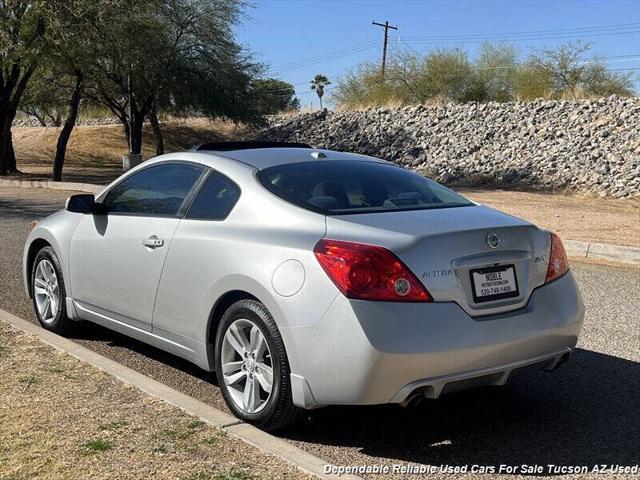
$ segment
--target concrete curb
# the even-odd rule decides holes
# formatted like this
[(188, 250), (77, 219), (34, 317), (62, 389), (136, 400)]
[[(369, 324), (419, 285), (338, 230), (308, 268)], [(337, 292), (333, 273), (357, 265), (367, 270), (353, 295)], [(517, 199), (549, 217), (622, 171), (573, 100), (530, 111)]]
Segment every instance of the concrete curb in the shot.
[(606, 244), (585, 242), (570, 240), (564, 240), (563, 242), (568, 256), (605, 260), (635, 265), (640, 265), (640, 248), (634, 247)]
[(261, 450), (266, 453), (273, 455), (293, 465), (303, 472), (324, 479), (339, 479), (359, 480), (358, 476), (325, 474), (324, 467), (329, 463), (296, 447), (285, 440), (276, 437), (248, 424), (242, 423), (236, 418), (210, 405), (204, 403), (90, 350), (70, 340), (52, 333), (34, 324), (0, 309), (0, 319), (39, 339), (47, 344), (97, 368), (142, 391), (177, 407), (196, 417)]
[[(640, 248), (617, 245), (595, 243), (571, 240), (563, 240), (568, 255), (574, 257), (589, 258), (616, 262), (635, 265), (640, 265)], [(0, 186), (28, 188), (44, 188), (79, 191), (96, 194), (106, 187), (90, 184), (66, 182), (38, 181), (8, 180), (0, 179)]]
[(0, 187), (34, 188), (43, 188), (59, 190), (64, 190), (77, 191), (96, 194), (103, 190), (105, 186), (83, 183), (46, 181), (28, 180), (18, 180), (0, 179)]

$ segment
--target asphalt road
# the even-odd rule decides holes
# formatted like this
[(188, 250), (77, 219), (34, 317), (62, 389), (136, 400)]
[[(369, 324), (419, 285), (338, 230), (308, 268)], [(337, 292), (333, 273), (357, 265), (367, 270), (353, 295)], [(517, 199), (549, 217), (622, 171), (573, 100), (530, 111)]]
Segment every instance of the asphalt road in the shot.
[[(540, 372), (512, 379), (507, 386), (452, 394), (436, 401), (426, 401), (417, 408), (405, 409), (393, 406), (359, 408), (335, 407), (311, 411), (306, 420), (278, 435), (336, 465), (385, 465), (412, 463), (435, 465), (526, 465), (592, 466), (596, 464), (631, 466), (640, 464), (640, 269), (636, 268), (573, 262), (572, 267), (587, 305), (585, 327), (572, 361), (552, 374)], [(23, 292), (21, 272), (22, 247), (31, 222), (61, 207), (68, 193), (56, 191), (2, 188), (0, 192), (0, 308), (35, 322), (31, 304)], [(71, 337), (87, 347), (201, 400), (226, 409), (212, 376), (170, 355), (92, 324), (81, 324)]]

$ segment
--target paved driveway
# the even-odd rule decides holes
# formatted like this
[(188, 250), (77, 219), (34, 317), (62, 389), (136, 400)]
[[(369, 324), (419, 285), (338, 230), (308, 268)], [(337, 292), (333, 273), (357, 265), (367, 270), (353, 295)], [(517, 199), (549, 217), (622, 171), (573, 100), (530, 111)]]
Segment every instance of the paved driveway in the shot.
[[(573, 262), (572, 266), (587, 304), (585, 328), (572, 361), (553, 374), (539, 372), (512, 380), (507, 386), (453, 394), (437, 401), (428, 401), (418, 408), (406, 410), (397, 407), (329, 408), (311, 412), (305, 422), (279, 434), (297, 445), (337, 465), (389, 465), (408, 462), (437, 465), (511, 465), (532, 464), (572, 466), (603, 464), (636, 465), (640, 463), (640, 269)], [(23, 293), (20, 269), (22, 247), (30, 222), (62, 206), (67, 194), (63, 192), (21, 189), (1, 189), (0, 194), (0, 308), (35, 322), (30, 303)], [(73, 337), (83, 345), (208, 403), (224, 408), (221, 396), (210, 375), (175, 357), (97, 326), (83, 324)]]

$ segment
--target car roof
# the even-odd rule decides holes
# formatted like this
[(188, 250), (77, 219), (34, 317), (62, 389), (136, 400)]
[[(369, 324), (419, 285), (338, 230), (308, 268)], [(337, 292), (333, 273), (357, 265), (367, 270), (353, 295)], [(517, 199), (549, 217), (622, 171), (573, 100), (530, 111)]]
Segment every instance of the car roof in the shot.
[(324, 149), (306, 148), (287, 148), (257, 148), (234, 150), (217, 151), (213, 150), (209, 151), (198, 151), (199, 154), (221, 157), (238, 161), (260, 170), (277, 165), (305, 162), (316, 162), (326, 160), (343, 160), (364, 161), (380, 163), (390, 163), (374, 157), (353, 153), (342, 152)]

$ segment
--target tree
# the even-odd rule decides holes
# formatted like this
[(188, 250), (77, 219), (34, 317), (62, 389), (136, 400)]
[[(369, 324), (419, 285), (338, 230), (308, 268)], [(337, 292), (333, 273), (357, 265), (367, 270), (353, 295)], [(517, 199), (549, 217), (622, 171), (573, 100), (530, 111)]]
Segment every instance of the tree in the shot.
[(584, 91), (587, 96), (607, 96), (611, 95), (630, 96), (634, 95), (632, 73), (622, 74), (617, 74), (608, 70), (602, 60), (594, 59), (588, 66), (584, 72), (582, 82)]
[(479, 55), (473, 66), (474, 75), (478, 84), (482, 85), (484, 99), (477, 100), (487, 100), (501, 102), (513, 101), (515, 95), (517, 76), (519, 68), (518, 61), (518, 51), (514, 46), (506, 44), (496, 44), (486, 43), (481, 46)]
[(45, 36), (45, 18), (42, 12), (43, 1), (33, 0), (6, 0), (0, 2), (0, 176), (17, 171), (16, 160), (12, 142), (11, 129), (22, 96), (41, 59)]
[(317, 74), (314, 78), (310, 83), (311, 90), (315, 90), (320, 102), (320, 109), (323, 110), (322, 97), (324, 96), (325, 86), (331, 84), (331, 83), (325, 75), (321, 74)]
[(403, 105), (423, 103), (437, 99), (459, 102), (470, 102), (529, 100), (540, 98), (579, 98), (583, 96), (634, 95), (631, 74), (621, 74), (608, 70), (604, 61), (596, 57), (589, 60), (582, 58), (589, 47), (580, 43), (563, 45), (554, 49), (536, 51), (522, 63), (516, 48), (507, 44), (487, 44), (482, 45), (478, 57), (470, 62), (465, 52), (459, 49), (436, 50), (424, 56), (417, 53), (398, 53), (387, 70), (386, 82), (380, 82), (377, 65), (371, 63), (360, 65), (338, 81), (334, 97), (341, 107), (352, 108), (386, 105)]
[(380, 66), (372, 63), (360, 65), (337, 81), (333, 96), (334, 100), (343, 108), (364, 108), (372, 106), (395, 104), (403, 104), (411, 102), (410, 85), (408, 84), (410, 77), (403, 68), (406, 64), (395, 61), (386, 68), (385, 82), (381, 82)]
[(66, 82), (61, 82), (58, 73), (53, 71), (52, 67), (41, 66), (35, 73), (29, 82), (19, 104), (18, 110), (26, 114), (35, 118), (42, 127), (51, 126), (58, 127), (62, 125), (64, 109), (65, 97), (61, 95), (60, 84)]
[(465, 52), (459, 49), (439, 49), (427, 55), (420, 66), (419, 74), (416, 84), (416, 88), (423, 98), (441, 98), (456, 101), (463, 101), (469, 89), (473, 75), (472, 68)]
[(0, 174), (17, 171), (11, 136), (11, 124), (19, 107), (23, 110), (40, 118), (41, 123), (46, 123), (46, 117), (54, 124), (62, 123), (62, 112), (66, 110), (67, 115), (58, 140), (54, 164), (53, 179), (60, 180), (67, 143), (76, 120), (82, 92), (85, 82), (83, 69), (95, 59), (89, 53), (91, 49), (87, 34), (92, 23), (101, 22), (106, 25), (104, 12), (107, 6), (115, 5), (118, 0), (12, 0), (0, 1), (0, 125)]
[(62, 181), (62, 172), (65, 159), (68, 142), (77, 120), (80, 103), (84, 86), (84, 74), (82, 69), (76, 68), (73, 72), (73, 84), (68, 102), (67, 116), (59, 133), (53, 165), (52, 176), (52, 181)]
[(114, 10), (123, 7), (118, 0), (48, 0), (39, 5), (41, 15), (46, 19), (46, 30), (38, 69), (34, 74), (20, 102), (21, 110), (38, 118), (41, 124), (51, 124), (62, 127), (59, 133), (53, 165), (52, 180), (61, 181), (67, 145), (78, 116), (80, 104), (90, 72), (96, 60), (92, 46), (92, 27), (97, 24), (108, 25), (108, 20)]
[(356, 71), (349, 74), (338, 82), (335, 96), (340, 105), (355, 106), (398, 104), (402, 105), (424, 103), (433, 99), (456, 101), (486, 101), (486, 88), (475, 74), (472, 64), (462, 50), (453, 49), (451, 50), (438, 50), (423, 56), (413, 53), (396, 55), (388, 67), (384, 82), (380, 81), (379, 68), (373, 64), (361, 65)]
[(155, 89), (154, 84), (159, 85), (160, 72), (165, 66), (164, 58), (167, 38), (162, 31), (162, 22), (153, 3), (147, 0), (137, 1), (128, 1), (124, 0), (122, 8), (114, 11), (110, 24), (95, 24), (93, 31), (93, 46), (96, 50), (96, 62), (94, 76), (96, 87), (95, 101), (105, 104), (122, 122), (131, 153), (139, 154), (142, 146), (142, 126), (153, 105)]
[(553, 92), (551, 76), (549, 72), (542, 71), (530, 62), (526, 62), (518, 68), (515, 81), (515, 98), (519, 101), (528, 101), (540, 98), (549, 98)]
[(160, 123), (155, 121), (160, 111), (179, 115), (196, 111), (212, 117), (222, 116), (233, 120), (255, 122), (261, 120), (261, 115), (251, 101), (252, 95), (251, 83), (260, 69), (234, 40), (233, 29), (241, 14), (242, 3), (232, 0), (166, 0), (159, 2), (151, 0), (129, 1), (128, 8), (116, 13), (109, 24), (116, 24), (115, 30), (109, 27), (98, 29), (98, 39), (94, 46), (98, 49), (97, 76), (97, 97), (122, 121), (131, 153), (140, 154), (142, 144), (142, 128), (145, 118), (150, 118), (156, 137), (157, 151), (162, 149)]
[(48, 67), (49, 74), (53, 77), (50, 84), (57, 93), (59, 99), (56, 108), (60, 116), (63, 111), (66, 115), (59, 133), (51, 176), (54, 181), (61, 181), (67, 146), (78, 117), (80, 105), (88, 80), (92, 76), (96, 58), (92, 44), (95, 39), (92, 33), (95, 25), (107, 25), (111, 16), (115, 10), (121, 8), (122, 4), (116, 0), (101, 1), (89, 0), (48, 0), (43, 8), (44, 12), (50, 20), (47, 35), (48, 43), (46, 63)]
[(256, 79), (252, 84), (256, 100), (258, 104), (257, 108), (265, 115), (275, 114), (288, 111), (300, 110), (300, 101), (295, 95), (295, 89), (293, 85), (278, 79), (272, 78), (266, 79)]
[(579, 42), (560, 46), (554, 49), (546, 49), (540, 50), (530, 56), (529, 63), (533, 71), (543, 75), (547, 75), (550, 80), (550, 87), (555, 96), (562, 96), (563, 94), (571, 97), (575, 97), (582, 77), (586, 67), (585, 64), (580, 62), (584, 52), (589, 51), (589, 46)]
[(590, 45), (579, 42), (574, 42), (551, 49), (536, 50), (529, 58), (524, 67), (524, 71), (535, 77), (543, 78), (547, 82), (545, 96), (553, 98), (565, 98), (572, 99), (590, 95), (605, 96), (613, 94), (624, 95), (633, 95), (633, 85), (629, 75), (619, 75), (608, 70), (603, 61), (595, 57), (589, 60), (584, 59), (584, 54), (590, 50)]

